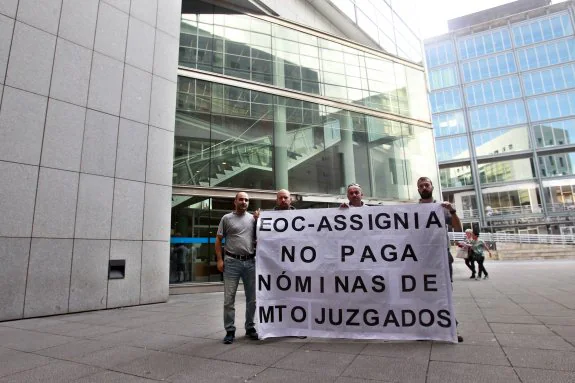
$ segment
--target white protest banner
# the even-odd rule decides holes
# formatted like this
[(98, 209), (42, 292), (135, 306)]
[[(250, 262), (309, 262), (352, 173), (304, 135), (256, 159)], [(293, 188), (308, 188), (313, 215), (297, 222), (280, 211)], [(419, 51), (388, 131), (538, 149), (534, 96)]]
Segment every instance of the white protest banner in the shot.
[(444, 209), (437, 203), (391, 205), (343, 209), (317, 209), (261, 212), (257, 228), (258, 235), (256, 268), (257, 274), (256, 286), (258, 329), (261, 338), (288, 336), (303, 336), (337, 338), (404, 340), (425, 339), (457, 342), (447, 255), (447, 240)]

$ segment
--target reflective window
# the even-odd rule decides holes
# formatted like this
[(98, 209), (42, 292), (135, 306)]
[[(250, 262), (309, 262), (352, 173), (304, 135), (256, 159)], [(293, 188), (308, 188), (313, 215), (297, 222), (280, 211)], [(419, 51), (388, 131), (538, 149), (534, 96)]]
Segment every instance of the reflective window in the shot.
[[(186, 78), (179, 78), (176, 120), (176, 134), (174, 156), (173, 184), (180, 184), (210, 186), (269, 189), (274, 189), (274, 180), (271, 171), (274, 162), (273, 139), (274, 104), (271, 96), (264, 93)], [(316, 110), (315, 119), (319, 120), (319, 111)]]
[(430, 93), (430, 97), (431, 111), (434, 113), (442, 112), (462, 108), (462, 103), (461, 96), (459, 88), (450, 89), (441, 91), (434, 91)]
[(575, 119), (566, 120), (541, 123), (533, 126), (535, 137), (537, 147), (541, 147), (558, 146), (570, 144), (575, 144)]
[[(401, 138), (405, 132), (403, 131), (401, 123), (392, 121), (383, 120), (372, 117), (362, 118), (357, 115), (352, 113), (349, 118), (353, 118), (354, 130), (361, 128), (363, 131), (363, 142), (362, 149), (366, 155), (369, 151), (369, 156), (372, 169), (374, 192), (375, 195), (381, 195), (388, 194), (393, 195), (397, 198), (408, 198), (408, 194), (404, 187), (409, 183), (407, 177), (410, 164), (398, 155), (403, 149), (404, 145)], [(358, 179), (358, 182), (362, 185), (369, 183), (368, 173), (366, 171), (364, 179)], [(342, 129), (342, 133), (346, 132)], [(356, 131), (355, 135), (359, 135)]]
[(396, 14), (399, 3), (392, 9), (388, 3), (381, 0), (363, 0), (359, 1), (347, 0), (333, 0), (332, 3), (344, 13), (374, 41), (378, 43), (382, 48), (389, 52), (406, 58), (415, 62), (421, 62), (422, 58), (421, 43), (419, 38), (408, 25), (404, 23), (404, 20), (413, 25), (414, 19), (412, 15), (408, 13), (408, 17), (400, 17)]
[(494, 130), (473, 134), (473, 139), (477, 156), (490, 156), (503, 154), (518, 151), (530, 149), (529, 138), (529, 133), (527, 127), (517, 127), (513, 128)]
[(435, 137), (465, 133), (465, 123), (463, 113), (459, 111), (447, 113), (434, 115), (432, 120), (434, 132)]
[[(176, 121), (173, 184), (246, 189), (275, 190), (278, 182), (287, 183), (292, 191), (338, 195), (345, 194), (345, 186), (352, 182), (360, 183), (366, 196), (382, 198), (411, 199), (420, 169), (429, 174), (436, 174), (436, 162), (429, 159), (429, 147), (433, 142), (432, 129), (421, 128), (317, 104), (226, 85), (179, 77)], [(411, 171), (416, 166), (419, 172)]]
[(445, 161), (463, 159), (469, 158), (469, 149), (467, 136), (459, 136), (455, 137), (436, 139), (436, 152), (438, 162)]
[(504, 75), (516, 72), (516, 66), (513, 54), (510, 52), (480, 59), (468, 62), (464, 62), (462, 65), (464, 80), (464, 82), (470, 82)]
[(495, 31), (491, 31), (484, 33), (465, 37), (457, 40), (460, 61), (509, 49), (511, 48), (511, 41), (507, 27)]
[(554, 180), (552, 185), (545, 185), (550, 181), (545, 181), (543, 182), (545, 198), (548, 210), (554, 212), (575, 212), (575, 182), (572, 178), (567, 180), (560, 180), (556, 181)]
[(410, 200), (418, 200), (420, 197), (417, 191), (417, 179), (424, 174), (429, 174), (434, 184), (438, 184), (439, 180), (437, 174), (437, 164), (435, 160), (430, 160), (430, 153), (429, 149), (433, 144), (433, 136), (432, 129), (404, 124), (402, 124), (403, 132), (404, 153), (406, 164), (408, 185), (404, 194), (409, 194)]
[(300, 31), (245, 15), (233, 14), (213, 14), (205, 15), (183, 14), (181, 25), (179, 65), (194, 68), (308, 93), (329, 97), (366, 106), (380, 110), (425, 120), (430, 117), (423, 95), (425, 90), (425, 76), (423, 70), (409, 68), (378, 56)]
[[(372, 117), (356, 119), (354, 114), (354, 126), (363, 126), (367, 133), (365, 149), (369, 148), (369, 161), (372, 170), (371, 177), (373, 184), (373, 195), (380, 197), (404, 199), (415, 199), (416, 183), (419, 174), (437, 174), (435, 170), (425, 162), (425, 148), (433, 141), (431, 129), (417, 127)], [(358, 178), (360, 185), (368, 184), (369, 178), (362, 179)], [(361, 157), (356, 157), (356, 164), (361, 161)], [(354, 147), (358, 140), (354, 138)]]
[(423, 120), (429, 121), (430, 115), (428, 105), (428, 95), (426, 87), (424, 72), (404, 66), (405, 65), (394, 64), (395, 77), (396, 81), (398, 114), (406, 115)]
[(522, 101), (512, 101), (514, 102), (503, 103), (470, 109), (469, 114), (471, 128), (476, 131), (521, 124), (526, 122), (526, 115), (524, 105)]
[(429, 71), (428, 75), (429, 77), (429, 83), (430, 89), (437, 89), (454, 86), (458, 84), (456, 70), (456, 66), (449, 66)]
[(532, 122), (533, 121), (537, 121), (565, 117), (575, 115), (575, 92), (566, 92), (568, 93), (554, 94), (528, 99), (528, 106)]
[(398, 55), (408, 58), (415, 62), (423, 64), (422, 59), (421, 41), (410, 27), (406, 24), (394, 13), (393, 15), (395, 30), (397, 46)]
[(515, 181), (531, 179), (535, 177), (532, 158), (528, 158), (526, 159), (521, 159), (509, 160), (478, 164), (478, 168), (481, 184), (500, 182)]
[(484, 207), (487, 218), (497, 218), (502, 215), (525, 214), (534, 214), (541, 213), (541, 208), (539, 190), (535, 188), (526, 188), (525, 185), (509, 185), (505, 191), (491, 191), (489, 188), (482, 191)]
[(575, 64), (570, 64), (568, 65), (560, 66), (523, 74), (523, 79), (526, 95), (527, 96), (561, 90), (575, 87)]
[(470, 166), (456, 166), (458, 167), (440, 168), (440, 178), (442, 188), (453, 187), (459, 187), (473, 185), (473, 179)]
[(569, 15), (566, 11), (565, 13), (560, 13), (549, 16), (527, 21), (519, 24), (515, 24), (512, 28), (514, 38), (515, 46), (518, 47), (535, 43), (542, 41), (556, 38), (573, 34), (573, 29)]
[(426, 59), (428, 67), (432, 68), (436, 66), (447, 64), (455, 62), (455, 54), (454, 45), (452, 41), (444, 41), (431, 45), (425, 46)]
[(532, 47), (516, 50), (520, 68), (524, 71), (575, 60), (575, 38), (569, 38)]
[(566, 152), (568, 153), (550, 154), (539, 154), (538, 156), (539, 166), (541, 177), (551, 177), (571, 175), (575, 175), (575, 152)]
[(469, 107), (490, 103), (508, 100), (521, 97), (521, 88), (519, 78), (514, 76), (474, 84), (465, 86), (465, 93), (467, 104)]

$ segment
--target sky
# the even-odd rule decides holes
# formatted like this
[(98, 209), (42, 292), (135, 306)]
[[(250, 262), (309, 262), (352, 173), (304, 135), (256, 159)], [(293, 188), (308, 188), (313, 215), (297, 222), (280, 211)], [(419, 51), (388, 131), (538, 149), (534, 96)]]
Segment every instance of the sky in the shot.
[[(421, 35), (423, 39), (447, 33), (447, 20), (504, 4), (512, 2), (513, 0), (418, 0), (417, 2), (416, 13)], [(552, 0), (552, 3), (557, 3), (563, 0)]]

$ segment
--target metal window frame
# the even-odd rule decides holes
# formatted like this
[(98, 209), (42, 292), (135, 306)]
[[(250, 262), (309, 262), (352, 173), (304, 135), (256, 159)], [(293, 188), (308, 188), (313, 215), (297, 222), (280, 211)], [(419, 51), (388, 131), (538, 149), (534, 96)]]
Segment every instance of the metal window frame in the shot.
[(178, 76), (221, 84), (270, 94), (272, 95), (284, 97), (345, 110), (375, 117), (431, 129), (431, 122), (380, 111), (360, 105), (352, 104), (334, 100), (324, 96), (316, 95), (311, 95), (306, 93), (273, 86), (274, 85), (263, 84), (249, 80), (240, 79), (201, 70), (183, 67), (179, 67), (178, 72)]

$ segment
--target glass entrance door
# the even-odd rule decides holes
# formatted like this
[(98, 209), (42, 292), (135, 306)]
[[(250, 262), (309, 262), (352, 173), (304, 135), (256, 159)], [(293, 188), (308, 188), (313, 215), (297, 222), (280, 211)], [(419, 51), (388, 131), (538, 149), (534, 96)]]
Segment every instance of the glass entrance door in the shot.
[[(234, 210), (233, 198), (217, 198), (201, 196), (185, 196), (173, 195), (172, 202), (171, 236), (170, 257), (170, 284), (186, 283), (219, 282), (223, 279), (217, 269), (215, 252), (214, 248), (218, 226), (222, 216)], [(250, 212), (258, 208), (264, 208), (272, 202), (250, 199)]]
[[(214, 247), (218, 225), (223, 215), (234, 210), (233, 198), (173, 195), (172, 202), (171, 236), (170, 255), (170, 284), (213, 282), (222, 282), (222, 274), (218, 272)], [(294, 206), (298, 209), (335, 207), (340, 204), (309, 201), (294, 202)], [(276, 202), (272, 200), (260, 200), (251, 198), (248, 211), (252, 212), (259, 208), (265, 210), (274, 208)]]

